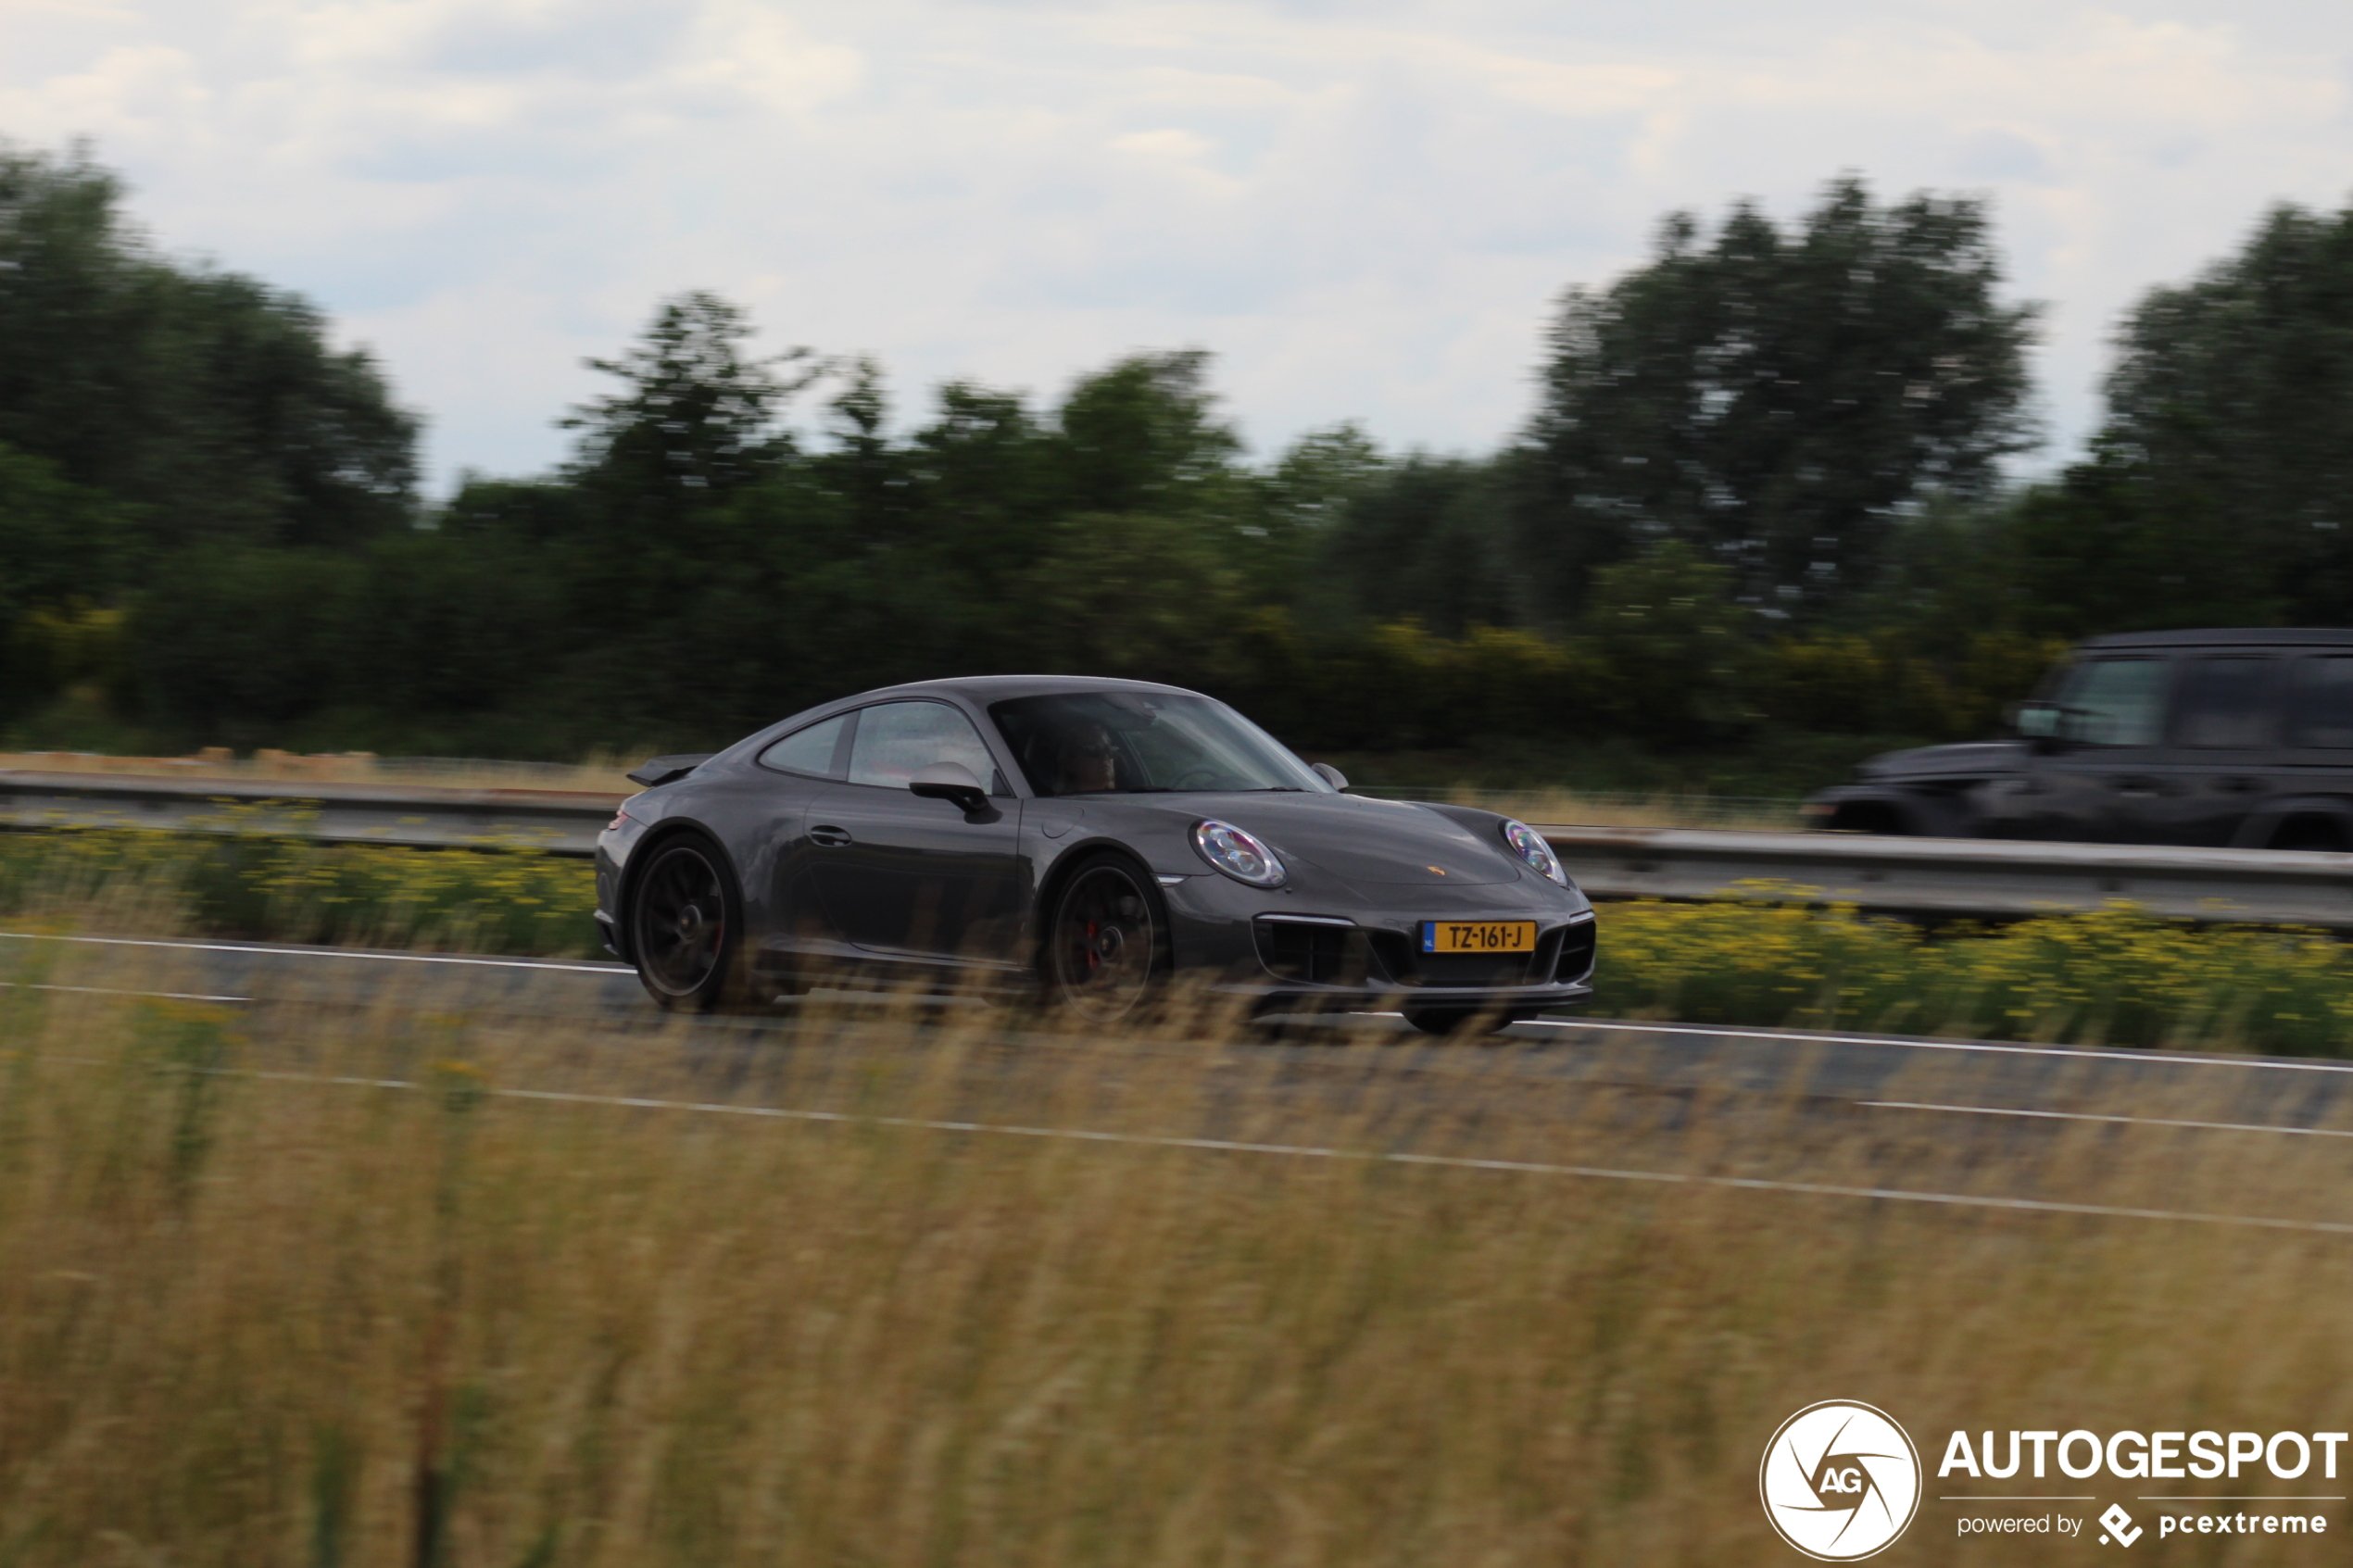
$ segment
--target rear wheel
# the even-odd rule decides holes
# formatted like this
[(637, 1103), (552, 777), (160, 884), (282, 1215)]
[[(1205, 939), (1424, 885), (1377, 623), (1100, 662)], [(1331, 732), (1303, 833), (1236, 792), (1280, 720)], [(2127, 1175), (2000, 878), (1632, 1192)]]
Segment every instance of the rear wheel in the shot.
[(715, 847), (698, 838), (680, 838), (660, 845), (633, 891), (629, 915), (630, 947), (642, 984), (661, 1007), (682, 1010), (711, 1010), (730, 998), (735, 988), (736, 957), (741, 948), (741, 904)]
[(1046, 934), (1045, 968), (1051, 999), (1076, 1015), (1094, 1022), (1110, 1022), (1130, 1018), (1141, 1010), (1162, 976), (1165, 924), (1151, 879), (1123, 857), (1104, 856), (1079, 866), (1057, 893)]

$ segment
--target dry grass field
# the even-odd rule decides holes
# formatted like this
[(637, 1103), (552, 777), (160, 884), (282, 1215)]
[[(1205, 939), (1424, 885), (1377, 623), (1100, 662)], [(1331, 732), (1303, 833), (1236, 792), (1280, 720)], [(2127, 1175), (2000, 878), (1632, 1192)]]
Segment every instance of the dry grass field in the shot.
[[(1800, 1561), (1770, 1537), (1755, 1496), (1762, 1445), (1785, 1415), (1819, 1399), (1862, 1399), (1896, 1413), (1931, 1451), (1953, 1426), (2345, 1426), (2353, 1238), (2327, 1233), (1900, 1202), (1452, 1163), (1472, 1160), (2043, 1196), (2176, 1210), (2347, 1220), (2347, 1140), (2092, 1128), (1962, 1153), (1777, 1100), (1526, 1090), (1511, 1050), (1465, 1047), (1405, 1084), (1372, 1045), (1340, 1045), (1310, 1064), (1197, 1016), (1113, 1042), (905, 1014), (815, 1014), (788, 1028), (608, 1037), (399, 1007), (278, 1020), (265, 1035), (224, 1009), (19, 986), (0, 990), (0, 1564), (46, 1565), (640, 1565), (1719, 1564)], [(1958, 1541), (1933, 1502), (1888, 1562), (2034, 1562), (2015, 1541)], [(2202, 1562), (2273, 1561), (2201, 1540)]]

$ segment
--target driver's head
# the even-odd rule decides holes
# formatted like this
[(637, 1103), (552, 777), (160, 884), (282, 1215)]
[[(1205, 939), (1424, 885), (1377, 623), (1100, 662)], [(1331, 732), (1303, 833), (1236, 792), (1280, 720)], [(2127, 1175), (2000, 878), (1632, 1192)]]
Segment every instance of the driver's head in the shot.
[(1062, 793), (1083, 793), (1107, 791), (1116, 788), (1115, 759), (1108, 733), (1100, 723), (1085, 722), (1076, 726), (1064, 735), (1057, 760), (1062, 780)]

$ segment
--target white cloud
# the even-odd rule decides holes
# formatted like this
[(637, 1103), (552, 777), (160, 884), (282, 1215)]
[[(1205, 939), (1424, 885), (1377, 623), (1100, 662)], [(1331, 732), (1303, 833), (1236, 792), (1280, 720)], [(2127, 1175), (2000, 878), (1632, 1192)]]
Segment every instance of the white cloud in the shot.
[(857, 8), (774, 0), (227, 0), (204, 7), (132, 0), (107, 6), (0, 0), (0, 134), (45, 144), (85, 132), (137, 185), (136, 209), (164, 241), (309, 292), (386, 358), (405, 396), (432, 413), (434, 467), (531, 470), (562, 449), (548, 421), (589, 389), (581, 356), (612, 351), (666, 292), (705, 285), (751, 303), (774, 341), (880, 357), (910, 400), (950, 374), (1052, 392), (1131, 346), (1194, 345), (1216, 350), (1234, 410), (1259, 446), (1352, 416), (1391, 443), (1484, 447), (1523, 418), (1543, 315), (1561, 284), (1600, 282), (1640, 258), (1660, 214), (1751, 194), (1790, 216), (1831, 173), (1857, 169), (1886, 194), (1922, 186), (1991, 191), (2020, 293), (2054, 300), (2045, 384), (2061, 437), (2085, 431), (2114, 317), (2141, 291), (2227, 251), (2273, 199), (2334, 206), (2353, 194), (2353, 13), (2295, 0), (2049, 6), (2020, 0), (1790, 0), (1770, 9), (1701, 0), (1607, 6), (1501, 0), (1121, 4), (1077, 0), (871, 0)]

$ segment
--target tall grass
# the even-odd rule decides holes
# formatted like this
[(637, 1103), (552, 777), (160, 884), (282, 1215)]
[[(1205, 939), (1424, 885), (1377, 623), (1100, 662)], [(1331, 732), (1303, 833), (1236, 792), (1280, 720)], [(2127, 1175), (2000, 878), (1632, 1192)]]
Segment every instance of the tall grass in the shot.
[[(2113, 1218), (1962, 1210), (1434, 1164), (951, 1130), (952, 1121), (1336, 1149), (2007, 1190), (2157, 1208), (2345, 1217), (2346, 1153), (2327, 1141), (2106, 1130), (1952, 1159), (1913, 1132), (1725, 1094), (1668, 1100), (1545, 1082), (1540, 1060), (1468, 1051), (1409, 1078), (1371, 1049), (1282, 1052), (1197, 1018), (1116, 1041), (811, 1017), (786, 1033), (597, 1042), (404, 1010), (284, 1025), (195, 1007), (16, 989), (0, 1008), (0, 1562), (21, 1565), (797, 1564), (1711, 1564), (1782, 1561), (1755, 1499), (1761, 1446), (1783, 1416), (1818, 1399), (1861, 1398), (1895, 1412), (1927, 1446), (1952, 1426), (2338, 1428), (2353, 1354), (2339, 1328), (2353, 1266), (2343, 1238)], [(1905, 1560), (2019, 1562), (2016, 1545), (1954, 1542), (1925, 1510)], [(685, 1099), (701, 1110), (514, 1096), (518, 1089)], [(824, 1109), (845, 1122), (777, 1121), (719, 1107)]]

